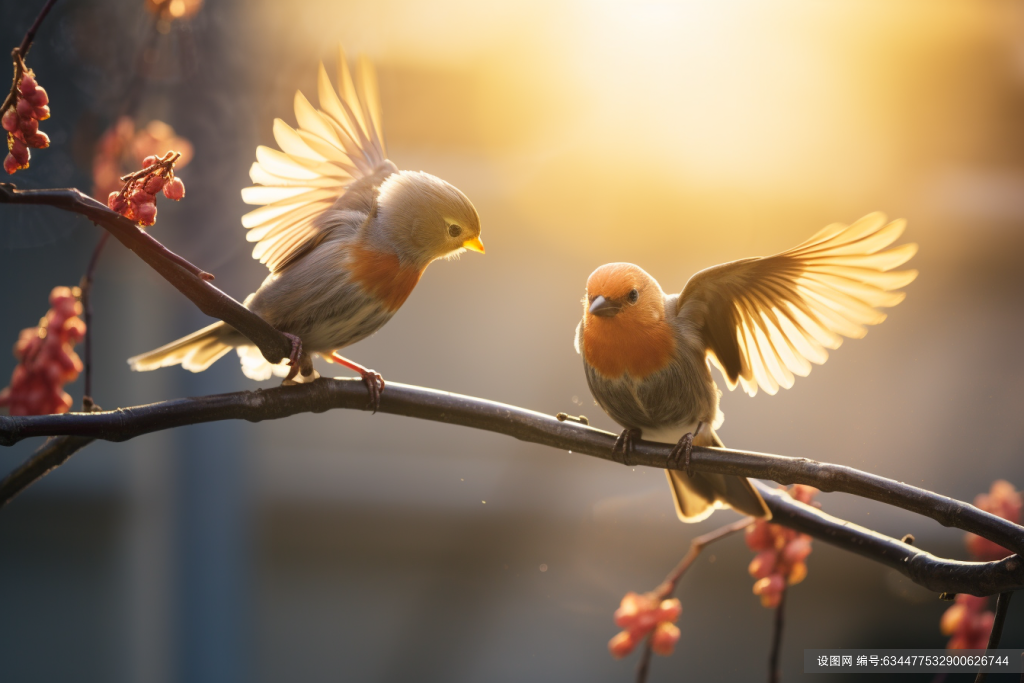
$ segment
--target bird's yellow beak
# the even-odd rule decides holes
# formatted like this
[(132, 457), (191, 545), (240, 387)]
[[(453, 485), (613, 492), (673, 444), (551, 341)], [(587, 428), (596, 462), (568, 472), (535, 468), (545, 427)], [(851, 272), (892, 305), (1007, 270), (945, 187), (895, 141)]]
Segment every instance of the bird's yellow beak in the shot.
[(466, 240), (462, 245), (464, 248), (484, 254), (485, 253), (485, 249), (483, 244), (479, 237), (476, 237), (470, 240)]

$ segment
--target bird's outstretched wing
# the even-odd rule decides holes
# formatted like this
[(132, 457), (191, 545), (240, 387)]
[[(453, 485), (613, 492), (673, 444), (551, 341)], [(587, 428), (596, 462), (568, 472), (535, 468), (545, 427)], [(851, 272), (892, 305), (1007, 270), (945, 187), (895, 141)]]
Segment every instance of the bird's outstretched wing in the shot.
[(247, 240), (257, 243), (252, 255), (274, 272), (293, 259), (318, 232), (317, 217), (335, 203), (355, 181), (377, 174), (393, 165), (387, 161), (381, 122), (381, 110), (375, 72), (367, 58), (359, 58), (354, 81), (349, 70), (345, 53), (339, 47), (338, 70), (339, 97), (321, 62), (318, 77), (319, 110), (300, 92), (296, 92), (294, 105), (298, 129), (293, 129), (281, 119), (274, 119), (273, 133), (281, 151), (260, 145), (249, 174), (255, 186), (242, 189), (243, 202), (262, 206), (242, 216), (243, 226), (248, 229)]
[(904, 231), (905, 221), (897, 220), (887, 224), (884, 214), (873, 213), (848, 226), (841, 224), (830, 225), (799, 246), (771, 257), (744, 259), (703, 270), (692, 277), (679, 296), (677, 314), (698, 329), (710, 360), (724, 373), (731, 390), (739, 383), (753, 397), (759, 388), (774, 395), (780, 386), (788, 388), (794, 383), (794, 375), (807, 376), (813, 363), (822, 364), (828, 357), (827, 349), (839, 348), (843, 337), (859, 338), (867, 334), (864, 325), (880, 324), (887, 316), (877, 308), (896, 306), (906, 294), (896, 291), (916, 279), (917, 270), (893, 271), (916, 254), (917, 244), (907, 244), (886, 250)]

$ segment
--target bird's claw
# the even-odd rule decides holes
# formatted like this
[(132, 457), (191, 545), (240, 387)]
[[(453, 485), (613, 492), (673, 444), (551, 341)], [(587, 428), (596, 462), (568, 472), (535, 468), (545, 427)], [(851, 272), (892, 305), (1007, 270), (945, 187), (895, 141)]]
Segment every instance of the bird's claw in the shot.
[(285, 332), (281, 333), (288, 338), (291, 343), (291, 350), (287, 364), (291, 368), (284, 382), (291, 382), (301, 372), (302, 376), (307, 377), (313, 373), (313, 367), (311, 357), (303, 351), (302, 341), (298, 336)]
[(677, 465), (681, 463), (685, 472), (689, 478), (693, 476), (691, 461), (694, 436), (699, 432), (702, 426), (703, 422), (698, 422), (698, 426), (694, 431), (684, 434), (673, 448), (669, 457), (669, 462)]
[(372, 406), (374, 415), (377, 412), (380, 406), (381, 393), (385, 387), (385, 382), (382, 376), (374, 370), (367, 369), (366, 371), (360, 373), (364, 384), (366, 384), (370, 398), (369, 406)]
[(638, 429), (624, 429), (617, 438), (613, 447), (613, 453), (622, 452), (624, 455), (632, 452), (635, 447), (635, 441), (641, 439), (641, 431)]
[(291, 366), (295, 366), (298, 364), (302, 354), (302, 341), (298, 336), (285, 332), (284, 331), (283, 335), (288, 338), (291, 343), (291, 350), (288, 364)]

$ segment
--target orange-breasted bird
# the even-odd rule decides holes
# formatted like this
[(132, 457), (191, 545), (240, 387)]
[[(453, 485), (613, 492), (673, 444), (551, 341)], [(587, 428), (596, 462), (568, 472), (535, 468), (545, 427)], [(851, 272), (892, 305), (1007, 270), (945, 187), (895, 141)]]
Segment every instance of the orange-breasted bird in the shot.
[(202, 371), (233, 348), (237, 348), (245, 375), (254, 379), (268, 379), (272, 373), (292, 379), (302, 366), (298, 381), (316, 376), (308, 355), (314, 352), (354, 370), (364, 379), (376, 408), (384, 382), (379, 374), (340, 356), (337, 351), (376, 332), (397, 312), (431, 262), (469, 250), (483, 253), (478, 214), (470, 200), (454, 186), (425, 172), (400, 171), (386, 156), (376, 78), (371, 63), (361, 57), (353, 80), (343, 49), (338, 52), (338, 95), (321, 62), (318, 77), (319, 110), (297, 91), (294, 102), (297, 130), (276, 118), (273, 129), (280, 151), (260, 145), (249, 174), (255, 186), (242, 190), (243, 201), (261, 206), (242, 217), (248, 240), (257, 243), (252, 255), (272, 271), (257, 291), (246, 299), (245, 305), (293, 340), (293, 353), (287, 365), (271, 366), (245, 337), (222, 321), (128, 361), (134, 370), (147, 370), (179, 364), (194, 372)]
[(884, 214), (873, 213), (850, 225), (832, 224), (795, 248), (773, 256), (742, 259), (706, 269), (692, 276), (680, 294), (666, 294), (655, 279), (636, 265), (615, 262), (598, 267), (588, 279), (582, 319), (576, 330), (576, 348), (583, 358), (587, 382), (596, 401), (624, 429), (614, 448), (628, 451), (636, 438), (676, 444), (671, 456), (686, 465), (686, 470), (666, 470), (678, 517), (686, 523), (704, 520), (716, 508), (728, 506), (750, 516), (771, 517), (762, 499), (748, 480), (742, 477), (689, 472), (691, 445), (723, 447), (715, 431), (724, 419), (718, 404), (721, 393), (710, 373), (711, 363), (721, 371), (730, 390), (739, 384), (752, 397), (759, 388), (772, 395), (828, 358), (827, 349), (838, 349), (844, 337), (859, 338), (867, 334), (864, 325), (880, 324), (887, 316), (877, 308), (896, 306), (906, 295), (898, 290), (916, 279), (916, 270), (893, 271), (917, 253), (915, 243), (887, 249), (904, 232), (905, 220), (887, 223)]

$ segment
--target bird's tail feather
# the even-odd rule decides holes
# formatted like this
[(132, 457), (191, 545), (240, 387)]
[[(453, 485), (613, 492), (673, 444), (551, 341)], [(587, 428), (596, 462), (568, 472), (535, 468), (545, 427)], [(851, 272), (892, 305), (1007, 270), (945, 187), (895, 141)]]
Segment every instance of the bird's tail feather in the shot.
[(131, 369), (137, 371), (147, 371), (180, 364), (186, 369), (195, 372), (203, 371), (238, 344), (246, 340), (235, 329), (222, 322), (218, 322), (152, 351), (127, 359)]
[[(717, 508), (730, 507), (744, 514), (760, 518), (771, 519), (771, 514), (760, 495), (747, 478), (736, 476), (695, 472), (692, 476), (681, 470), (666, 470), (678, 517), (683, 522), (692, 523), (704, 520)], [(709, 430), (711, 438), (707, 438), (703, 432), (695, 440), (695, 445), (723, 447), (723, 444), (713, 431)]]

